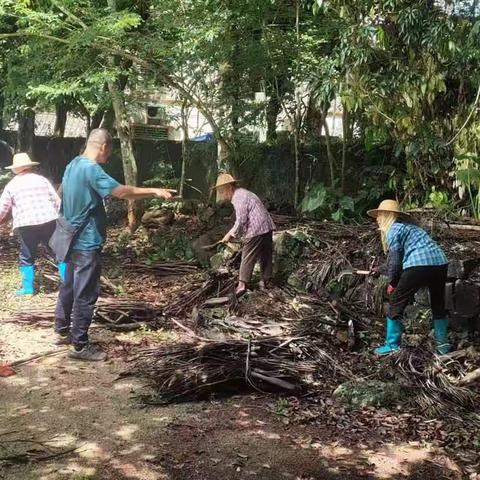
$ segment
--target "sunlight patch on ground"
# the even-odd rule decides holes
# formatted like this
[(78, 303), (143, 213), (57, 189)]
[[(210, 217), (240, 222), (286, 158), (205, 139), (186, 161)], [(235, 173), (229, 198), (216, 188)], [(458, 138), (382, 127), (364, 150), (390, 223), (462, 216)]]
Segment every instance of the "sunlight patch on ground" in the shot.
[(257, 436), (270, 440), (279, 440), (282, 438), (281, 437), (278, 433), (268, 432), (262, 429), (256, 429), (258, 430), (253, 430), (249, 432), (251, 434)]
[(121, 450), (118, 452), (120, 456), (127, 456), (136, 453), (145, 451), (145, 445), (143, 444), (136, 444), (128, 448)]
[(168, 425), (171, 421), (172, 420), (171, 418), (166, 416), (161, 417), (157, 417), (155, 416), (150, 418), (151, 421), (156, 423)]
[(29, 379), (25, 377), (22, 377), (18, 375), (14, 375), (14, 376), (3, 379), (2, 378), (2, 382), (5, 382), (6, 385), (15, 386), (19, 387), (20, 386), (28, 386), (30, 383)]
[(89, 459), (100, 460), (105, 461), (110, 459), (111, 455), (106, 452), (101, 446), (99, 446), (97, 442), (84, 442), (77, 452), (80, 457)]
[(50, 441), (49, 444), (56, 447), (70, 447), (75, 446), (78, 440), (79, 439), (75, 436), (71, 434), (63, 433), (64, 434), (59, 434), (55, 436), (55, 438)]
[(131, 425), (125, 425), (115, 432), (115, 436), (116, 435), (124, 440), (131, 440), (135, 432), (137, 432), (139, 428), (137, 425), (129, 424)]
[(123, 379), (120, 381), (116, 382), (113, 386), (114, 390), (121, 391), (129, 390), (133, 390), (137, 388), (140, 385), (138, 384), (142, 385), (142, 383), (138, 380), (133, 379), (129, 379), (127, 380)]
[(73, 461), (68, 463), (65, 467), (61, 468), (56, 472), (52, 472), (52, 474), (41, 478), (44, 480), (59, 480), (59, 474), (69, 479), (82, 478), (82, 476), (87, 479), (92, 478), (92, 480), (96, 478), (95, 475), (98, 469), (91, 467), (83, 466), (76, 462)]
[(121, 474), (127, 478), (131, 479), (146, 480), (165, 480), (169, 478), (167, 475), (159, 473), (147, 468), (143, 467), (139, 467), (131, 463), (123, 462), (116, 459), (111, 462), (112, 466), (118, 470)]
[(347, 465), (355, 465), (358, 461), (360, 456), (373, 469), (374, 473), (378, 478), (385, 479), (400, 475), (409, 475), (411, 467), (423, 462), (428, 461), (434, 451), (426, 446), (419, 448), (419, 445), (406, 443), (393, 445), (385, 445), (377, 450), (373, 450), (364, 448), (348, 448), (340, 446), (335, 442), (329, 445), (311, 444), (310, 448), (317, 450), (319, 454), (327, 460), (332, 460), (329, 463), (329, 470), (335, 473), (341, 473), (342, 469)]

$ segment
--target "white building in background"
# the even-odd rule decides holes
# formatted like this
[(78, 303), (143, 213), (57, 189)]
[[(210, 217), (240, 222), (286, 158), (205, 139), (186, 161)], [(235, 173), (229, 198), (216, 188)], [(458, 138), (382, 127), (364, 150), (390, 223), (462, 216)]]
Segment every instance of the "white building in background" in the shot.
[[(140, 139), (156, 141), (162, 140), (183, 141), (183, 131), (181, 125), (181, 110), (182, 100), (175, 96), (169, 89), (158, 89), (151, 92), (138, 95), (130, 94), (130, 110), (131, 126), (134, 139)], [(188, 135), (190, 139), (207, 136), (213, 132), (207, 120), (195, 106), (188, 109)], [(54, 112), (41, 112), (35, 114), (35, 135), (40, 136), (53, 136), (56, 117)], [(331, 136), (341, 137), (343, 132), (342, 125), (342, 107), (340, 101), (334, 100), (327, 116), (327, 122)], [(87, 133), (87, 123), (84, 117), (68, 113), (65, 131), (65, 137), (85, 137)], [(260, 142), (266, 141), (267, 131), (266, 125), (259, 125), (248, 128), (248, 134)], [(277, 121), (277, 132), (286, 132), (291, 131), (291, 125), (287, 114), (283, 111), (279, 115)], [(257, 103), (266, 102), (265, 92), (256, 92), (253, 100)], [(12, 121), (4, 129), (14, 131), (18, 129), (18, 122)]]
[[(166, 88), (165, 90), (156, 90), (136, 98), (132, 104), (136, 106), (131, 112), (133, 130), (136, 137), (149, 139), (155, 136), (159, 139), (166, 138), (175, 141), (181, 141), (183, 137), (183, 130), (181, 126), (181, 110), (182, 100)], [(212, 130), (207, 120), (196, 107), (190, 107), (188, 111), (188, 134), (190, 139), (201, 137), (212, 134)], [(326, 119), (331, 136), (341, 137), (343, 133), (342, 122), (342, 107), (340, 101), (336, 100), (332, 103)], [(247, 129), (248, 133), (259, 142), (266, 142), (267, 130), (266, 125), (256, 125)], [(277, 132), (291, 131), (291, 125), (287, 114), (283, 110), (279, 115), (277, 121)], [(253, 101), (257, 103), (266, 103), (266, 97), (264, 92), (256, 92)]]

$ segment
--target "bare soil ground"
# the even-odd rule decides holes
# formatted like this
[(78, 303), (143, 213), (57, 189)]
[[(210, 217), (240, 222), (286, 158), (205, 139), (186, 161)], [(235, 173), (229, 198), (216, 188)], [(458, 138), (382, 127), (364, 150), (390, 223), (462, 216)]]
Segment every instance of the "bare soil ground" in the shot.
[[(153, 480), (162, 479), (177, 480), (272, 479), (314, 480), (327, 479), (459, 479), (463, 477), (453, 462), (441, 451), (426, 443), (408, 442), (383, 436), (380, 429), (372, 429), (368, 441), (360, 443), (349, 438), (348, 432), (330, 423), (316, 425), (291, 422), (278, 407), (280, 401), (274, 397), (252, 396), (235, 397), (227, 400), (193, 403), (142, 409), (134, 397), (143, 386), (135, 379), (117, 379), (124, 368), (124, 361), (115, 355), (106, 363), (88, 364), (71, 361), (62, 353), (17, 367), (15, 376), (0, 379), (0, 480), (115, 480), (130, 479)], [(29, 299), (15, 299), (12, 294), (19, 280), (14, 265), (2, 271), (0, 279), (0, 361), (9, 362), (59, 348), (52, 346), (52, 329), (39, 326), (32, 327), (9, 322), (13, 312), (50, 302), (55, 294), (52, 285), (41, 285), (41, 294)], [(115, 335), (96, 328), (92, 335), (107, 346)], [(70, 451), (64, 455), (56, 456), (59, 451)], [(31, 460), (25, 458), (22, 453), (30, 454)]]

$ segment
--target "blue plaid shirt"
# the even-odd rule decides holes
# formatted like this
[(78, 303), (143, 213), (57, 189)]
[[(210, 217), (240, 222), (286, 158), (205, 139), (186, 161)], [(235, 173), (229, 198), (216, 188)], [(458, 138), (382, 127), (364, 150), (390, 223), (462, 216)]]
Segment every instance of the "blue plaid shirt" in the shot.
[(389, 256), (401, 258), (402, 266), (403, 269), (419, 266), (431, 266), (446, 265), (448, 261), (443, 251), (440, 247), (424, 230), (414, 224), (395, 222), (391, 227), (387, 234), (387, 240), (389, 251)]

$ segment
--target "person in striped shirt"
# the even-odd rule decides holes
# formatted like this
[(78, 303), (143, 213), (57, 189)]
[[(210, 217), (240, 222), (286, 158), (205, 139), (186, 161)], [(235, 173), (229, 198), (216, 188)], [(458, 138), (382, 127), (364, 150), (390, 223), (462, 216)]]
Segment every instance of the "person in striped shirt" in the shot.
[(275, 225), (267, 210), (257, 195), (246, 189), (238, 187), (238, 183), (230, 174), (220, 174), (217, 180), (216, 188), (221, 199), (232, 202), (235, 211), (236, 219), (235, 223), (228, 233), (223, 237), (222, 242), (227, 243), (233, 238), (244, 238), (244, 243), (239, 274), (239, 281), (236, 290), (237, 297), (243, 295), (246, 291), (247, 287), (250, 282), (255, 264), (259, 261), (262, 277), (259, 288), (267, 288), (272, 278), (273, 256), (273, 233)]
[[(0, 223), (5, 222), (12, 214), (13, 222), (13, 228), (18, 234), (20, 241), (20, 250), (19, 261), (22, 280), (22, 288), (15, 293), (18, 295), (34, 295), (34, 289), (35, 261), (39, 244), (43, 244), (48, 248), (48, 242), (55, 229), (60, 207), (60, 199), (52, 185), (46, 178), (34, 172), (33, 168), (39, 163), (32, 161), (27, 153), (19, 153), (14, 155), (12, 165), (6, 168), (12, 170), (15, 176), (5, 187), (0, 197)], [(58, 266), (60, 275), (63, 279), (66, 265), (62, 263)]]
[(437, 346), (437, 350), (441, 355), (449, 352), (451, 347), (448, 341), (448, 321), (446, 317), (445, 302), (445, 286), (447, 277), (448, 261), (442, 249), (423, 229), (412, 223), (410, 216), (402, 212), (398, 203), (394, 200), (384, 200), (377, 209), (368, 211), (368, 215), (376, 219), (381, 235), (384, 251), (388, 254), (386, 263), (389, 282), (387, 290), (390, 299), (386, 324), (386, 340), (384, 345), (375, 350), (375, 354), (386, 355), (399, 349), (402, 331), (402, 320), (404, 311), (414, 295), (420, 288), (425, 287), (429, 289), (435, 339)]

